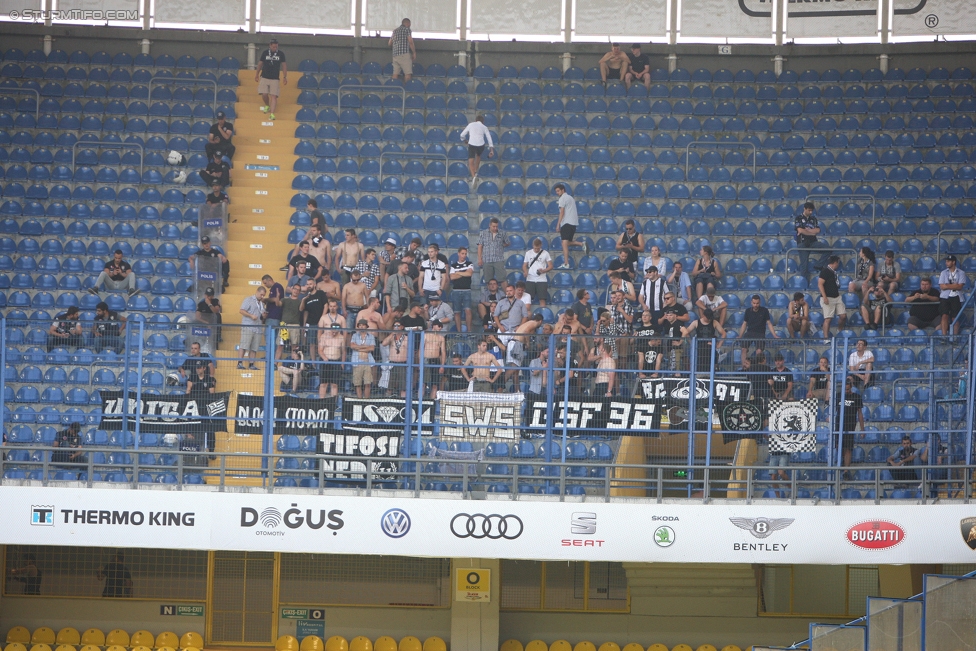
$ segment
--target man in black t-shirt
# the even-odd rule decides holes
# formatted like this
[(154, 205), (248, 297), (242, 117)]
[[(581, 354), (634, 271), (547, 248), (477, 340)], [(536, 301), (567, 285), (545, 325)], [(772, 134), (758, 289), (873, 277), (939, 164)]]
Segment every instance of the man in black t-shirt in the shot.
[(450, 264), (449, 273), (451, 291), (450, 295), (451, 305), (455, 314), (455, 324), (458, 332), (461, 332), (462, 314), (467, 331), (471, 332), (472, 324), (471, 297), (471, 285), (474, 267), (472, 261), (467, 257), (468, 249), (462, 246), (458, 249), (456, 261)]
[(222, 160), (222, 152), (218, 150), (213, 153), (205, 169), (199, 173), (201, 178), (208, 186), (218, 185), (225, 187), (231, 185), (230, 166)]
[(269, 48), (262, 52), (259, 58), (255, 77), (255, 81), (258, 85), (257, 91), (262, 97), (264, 104), (261, 108), (262, 112), (267, 113), (270, 119), (274, 121), (279, 93), (279, 76), (281, 84), (287, 85), (287, 67), (285, 53), (279, 49), (277, 39), (271, 38)]
[(639, 377), (657, 377), (663, 361), (661, 336), (658, 328), (654, 325), (652, 312), (644, 310), (641, 315), (639, 324), (635, 326), (634, 333), (637, 354)]
[(826, 264), (819, 273), (818, 286), (821, 297), (821, 304), (824, 318), (823, 327), (823, 339), (830, 339), (830, 324), (834, 316), (838, 316), (838, 328), (842, 330), (846, 322), (846, 308), (840, 296), (837, 272), (840, 265), (840, 256), (830, 255)]
[(218, 182), (211, 185), (212, 192), (206, 196), (206, 203), (210, 205), (216, 205), (221, 203), (228, 204), (230, 203), (229, 196), (224, 192), (222, 187)]
[[(833, 418), (835, 431), (841, 436), (840, 444), (843, 454), (842, 466), (850, 466), (853, 448), (855, 443), (855, 433), (858, 423), (864, 431), (863, 403), (861, 394), (854, 392), (853, 376), (847, 379), (846, 386), (846, 393), (842, 395), (838, 394), (831, 408), (834, 412)], [(843, 406), (843, 427), (841, 423), (841, 414)]]
[(213, 357), (208, 354), (203, 354), (199, 343), (193, 342), (190, 346), (190, 353), (178, 370), (183, 385), (188, 380), (195, 377), (197, 367), (205, 367), (209, 375), (215, 374), (215, 367)]
[(205, 152), (208, 159), (213, 159), (215, 152), (222, 152), (227, 158), (232, 159), (236, 148), (231, 142), (233, 135), (234, 128), (233, 124), (226, 121), (226, 114), (222, 111), (218, 111), (216, 115), (217, 121), (210, 129), (208, 136), (208, 142), (205, 147)]
[(608, 273), (615, 271), (619, 273), (621, 278), (629, 283), (633, 283), (635, 270), (636, 258), (633, 262), (629, 258), (629, 254), (627, 250), (621, 250), (616, 258), (611, 261), (608, 267)]
[(743, 355), (747, 355), (750, 346), (751, 340), (755, 340), (756, 350), (765, 350), (764, 340), (767, 328), (774, 338), (779, 338), (774, 329), (769, 310), (761, 305), (761, 297), (756, 294), (751, 297), (751, 307), (743, 312), (743, 322), (739, 331), (739, 337), (742, 341)]
[(98, 580), (105, 580), (105, 585), (103, 590), (102, 597), (132, 597), (132, 579), (130, 571), (124, 564), (124, 556), (123, 552), (116, 552), (113, 560), (105, 565), (97, 574)]
[(920, 289), (906, 297), (905, 301), (912, 304), (909, 311), (910, 317), (908, 323), (909, 330), (915, 330), (938, 327), (940, 323), (939, 304), (940, 292), (932, 287), (930, 278), (921, 278)]
[(47, 349), (49, 353), (55, 348), (73, 346), (78, 347), (83, 344), (81, 326), (79, 322), (79, 310), (77, 306), (71, 306), (64, 312), (56, 316), (48, 331), (47, 338)]
[(455, 352), (451, 354), (450, 365), (455, 368), (449, 368), (445, 369), (446, 382), (444, 390), (449, 391), (467, 391), (469, 384), (469, 380), (464, 376), (463, 360), (460, 352)]
[(126, 318), (116, 312), (109, 309), (107, 303), (101, 302), (96, 305), (96, 314), (93, 324), (92, 336), (93, 338), (92, 347), (97, 352), (101, 352), (107, 349), (111, 349), (118, 353), (123, 351), (123, 336), (126, 325)]
[(79, 433), (80, 429), (80, 424), (76, 422), (72, 422), (67, 428), (57, 433), (53, 446), (60, 449), (53, 452), (51, 458), (51, 462), (57, 464), (68, 464), (83, 463), (85, 454), (80, 450), (81, 444)]
[(640, 44), (634, 43), (631, 47), (631, 52), (627, 54), (630, 64), (627, 72), (625, 76), (625, 85), (628, 90), (635, 80), (644, 83), (645, 87), (649, 90), (651, 81), (650, 74), (650, 65), (649, 56), (642, 53)]
[(113, 259), (105, 263), (104, 269), (99, 275), (93, 287), (88, 290), (92, 295), (99, 296), (98, 289), (103, 286), (106, 290), (127, 291), (130, 298), (140, 293), (136, 286), (136, 277), (129, 264), (123, 260), (123, 251), (116, 249), (113, 254)]
[(793, 387), (793, 379), (792, 372), (789, 368), (785, 367), (785, 361), (782, 354), (777, 353), (774, 358), (774, 367), (770, 372), (768, 383), (771, 388), (772, 397), (786, 401), (790, 401)]
[(316, 257), (310, 254), (310, 245), (309, 241), (305, 240), (298, 244), (299, 253), (293, 256), (289, 261), (289, 269), (286, 277), (290, 280), (298, 271), (298, 263), (305, 262), (306, 266), (305, 275), (317, 280), (321, 277), (323, 270), (321, 265)]
[(197, 320), (216, 325), (216, 332), (218, 343), (222, 340), (222, 334), (220, 326), (222, 323), (222, 307), (218, 298), (215, 297), (215, 293), (213, 288), (208, 287), (205, 291), (204, 299), (198, 302), (195, 315)]
[[(304, 318), (303, 323), (305, 331), (306, 340), (309, 344), (309, 360), (314, 361), (318, 358), (317, 351), (317, 334), (315, 330), (328, 304), (328, 294), (317, 285), (313, 280), (311, 286), (314, 290), (307, 292), (299, 306)], [(306, 282), (306, 290), (310, 285)]]

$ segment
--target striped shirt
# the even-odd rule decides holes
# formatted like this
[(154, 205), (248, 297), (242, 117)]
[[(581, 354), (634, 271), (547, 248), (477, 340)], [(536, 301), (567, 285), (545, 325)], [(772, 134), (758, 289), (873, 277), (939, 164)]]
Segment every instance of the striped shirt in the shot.
[(364, 260), (359, 260), (354, 269), (359, 270), (364, 283), (369, 289), (373, 289), (380, 274), (379, 265), (375, 263), (369, 263)]
[(482, 247), (482, 256), (485, 263), (498, 262), (504, 260), (504, 236), (499, 232), (494, 234), (488, 229), (480, 231), (479, 243)]

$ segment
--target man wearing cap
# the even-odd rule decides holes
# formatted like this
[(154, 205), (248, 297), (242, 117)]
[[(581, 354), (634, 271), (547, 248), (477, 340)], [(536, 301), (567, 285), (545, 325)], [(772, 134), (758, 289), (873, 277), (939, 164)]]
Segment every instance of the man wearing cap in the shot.
[(225, 290), (227, 288), (230, 268), (229, 260), (219, 251), (212, 246), (211, 239), (207, 236), (203, 236), (200, 241), (202, 246), (194, 253), (190, 255), (189, 259), (191, 266), (197, 258), (218, 258), (221, 265), (222, 285)]
[(215, 290), (211, 287), (207, 287), (203, 299), (197, 303), (195, 316), (198, 321), (209, 323), (217, 325), (217, 333), (218, 344), (221, 339), (221, 331), (222, 317), (221, 315), (222, 307), (219, 300), (215, 295)]
[(230, 202), (229, 196), (223, 192), (223, 188), (219, 182), (214, 182), (211, 186), (212, 192), (206, 196), (206, 202), (208, 205), (229, 204)]
[(641, 45), (635, 42), (631, 47), (631, 51), (627, 56), (629, 60), (629, 68), (625, 76), (625, 85), (628, 90), (634, 81), (643, 81), (645, 86), (649, 91), (650, 85), (650, 63), (648, 55), (641, 53)]
[(607, 85), (608, 80), (625, 80), (627, 71), (629, 66), (629, 57), (621, 51), (619, 43), (612, 43), (612, 49), (600, 59), (599, 64), (603, 86)]
[[(966, 275), (957, 268), (957, 256), (949, 254), (945, 259), (946, 268), (941, 273), (939, 279), (940, 298), (939, 311), (941, 318), (941, 331), (944, 336), (948, 334), (950, 324), (960, 312), (961, 308), (960, 290), (965, 289)], [(957, 321), (953, 326), (953, 334), (959, 334), (961, 324)]]
[(429, 323), (439, 322), (445, 329), (454, 320), (455, 314), (450, 305), (444, 301), (440, 295), (434, 294), (428, 299), (427, 312), (427, 318)]
[(270, 119), (274, 121), (279, 91), (279, 75), (281, 78), (280, 83), (287, 86), (287, 69), (285, 53), (279, 49), (277, 39), (270, 39), (269, 47), (260, 55), (255, 77), (255, 81), (258, 85), (257, 92), (262, 96), (264, 104), (261, 108), (262, 112), (267, 113)]
[(388, 43), (392, 50), (392, 58), (393, 70), (391, 79), (395, 81), (402, 71), (405, 83), (412, 79), (412, 64), (416, 57), (416, 51), (412, 35), (410, 18), (403, 18), (401, 26), (394, 30)]
[(230, 168), (228, 164), (222, 160), (222, 150), (215, 150), (211, 156), (205, 170), (200, 172), (201, 179), (209, 186), (216, 184), (226, 187), (230, 185)]
[(228, 159), (232, 159), (236, 148), (231, 142), (234, 130), (233, 124), (226, 121), (226, 114), (222, 111), (218, 111), (216, 115), (217, 121), (210, 129), (208, 136), (208, 142), (205, 147), (205, 153), (210, 160), (214, 155), (218, 151), (223, 153)]
[(408, 303), (415, 293), (409, 275), (409, 263), (405, 261), (399, 261), (397, 272), (389, 276), (385, 285), (384, 291), (387, 314), (395, 308), (399, 306), (402, 310), (406, 310)]
[(388, 237), (383, 240), (383, 248), (377, 251), (377, 261), (380, 267), (381, 276), (380, 281), (384, 287), (390, 275), (396, 273), (396, 268), (398, 264), (393, 266), (393, 262), (398, 259), (395, 254), (397, 246), (396, 238)]
[(705, 294), (700, 297), (695, 305), (701, 310), (708, 309), (712, 310), (717, 324), (724, 327), (724, 324), (728, 309), (728, 305), (722, 296), (718, 295), (714, 286), (709, 286), (706, 290)]

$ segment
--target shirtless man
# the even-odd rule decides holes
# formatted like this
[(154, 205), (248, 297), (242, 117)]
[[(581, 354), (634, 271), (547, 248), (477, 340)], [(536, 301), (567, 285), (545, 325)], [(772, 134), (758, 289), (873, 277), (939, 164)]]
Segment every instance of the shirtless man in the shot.
[(366, 305), (369, 294), (369, 290), (365, 283), (362, 282), (361, 273), (358, 269), (354, 269), (350, 275), (350, 280), (342, 289), (341, 298), (343, 313), (353, 322), (358, 322), (358, 314)]
[(376, 296), (371, 296), (368, 301), (366, 307), (361, 310), (358, 315), (358, 320), (367, 322), (369, 329), (374, 330), (384, 329), (384, 323), (383, 316), (379, 313), (380, 299)]
[(603, 86), (607, 85), (608, 80), (624, 80), (629, 66), (629, 59), (626, 54), (621, 51), (619, 43), (612, 43), (612, 49), (600, 59), (599, 64)]
[(324, 275), (318, 284), (318, 288), (326, 293), (328, 297), (340, 301), (341, 299), (341, 285), (329, 275)]
[(344, 330), (346, 322), (344, 317), (338, 313), (338, 302), (330, 298), (327, 310), (319, 321), (318, 351), (320, 358), (326, 362), (319, 367), (320, 375), (319, 397), (336, 396), (338, 392), (338, 384), (342, 375), (345, 358), (346, 342)]
[(518, 378), (521, 372), (521, 367), (526, 366), (525, 359), (525, 348), (531, 337), (543, 324), (543, 316), (537, 313), (516, 328), (514, 334), (509, 340), (506, 347), (506, 376), (505, 383), (512, 382), (518, 388)]
[(337, 246), (333, 251), (336, 270), (344, 273), (344, 278), (348, 282), (352, 271), (356, 266), (360, 260), (364, 259), (365, 253), (364, 246), (360, 243), (354, 229), (345, 229), (345, 241)]
[(326, 239), (320, 231), (317, 225), (313, 224), (306, 233), (305, 240), (309, 242), (309, 253), (317, 259), (324, 274), (331, 269), (332, 257), (332, 246), (328, 239)]
[(576, 335), (581, 334), (587, 334), (587, 330), (579, 320), (572, 308), (568, 308), (559, 316), (553, 329), (556, 332), (562, 332), (564, 327), (570, 327), (570, 334)]
[(439, 386), (445, 372), (444, 365), (446, 361), (446, 339), (442, 332), (443, 326), (438, 320), (430, 323), (430, 329), (425, 333), (423, 354), (424, 358), (424, 382), (430, 392), (430, 399), (436, 399)]
[[(488, 343), (486, 339), (478, 342), (478, 350), (467, 358), (465, 364), (468, 368), (464, 369), (466, 378), (470, 381), (474, 379), (474, 392), (491, 393), (494, 381), (502, 374), (502, 368), (495, 356), (488, 352)], [(493, 373), (493, 367), (499, 369)]]
[(398, 318), (392, 323), (392, 332), (382, 341), (382, 346), (387, 347), (389, 351), (388, 358), (390, 363), (395, 364), (390, 370), (389, 389), (393, 396), (406, 397), (405, 388), (406, 369), (404, 365), (407, 360), (408, 343), (407, 339), (408, 335), (404, 330), (403, 325)]

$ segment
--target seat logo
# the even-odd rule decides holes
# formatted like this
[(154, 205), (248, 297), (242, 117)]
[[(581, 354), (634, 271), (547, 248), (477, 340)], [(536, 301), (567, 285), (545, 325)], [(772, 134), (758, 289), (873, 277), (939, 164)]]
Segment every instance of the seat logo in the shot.
[(522, 520), (517, 515), (483, 514), (474, 514), (460, 513), (453, 517), (450, 524), (451, 533), (459, 538), (486, 539), (496, 540), (500, 539), (514, 540), (522, 534), (524, 527)]
[(392, 538), (401, 538), (409, 532), (411, 524), (411, 520), (408, 514), (404, 510), (397, 508), (386, 511), (381, 518), (381, 528), (384, 534)]

